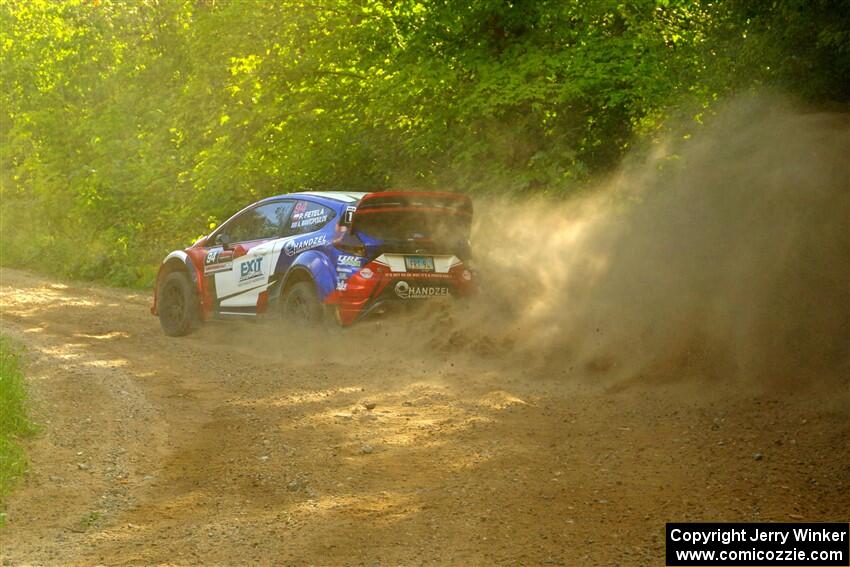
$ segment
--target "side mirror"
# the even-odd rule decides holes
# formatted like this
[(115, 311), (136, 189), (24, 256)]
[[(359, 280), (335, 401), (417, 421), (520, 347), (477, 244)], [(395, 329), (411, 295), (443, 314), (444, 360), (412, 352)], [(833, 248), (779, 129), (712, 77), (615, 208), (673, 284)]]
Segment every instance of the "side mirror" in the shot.
[(232, 242), (230, 236), (224, 233), (220, 233), (216, 235), (215, 242), (217, 245), (228, 246)]

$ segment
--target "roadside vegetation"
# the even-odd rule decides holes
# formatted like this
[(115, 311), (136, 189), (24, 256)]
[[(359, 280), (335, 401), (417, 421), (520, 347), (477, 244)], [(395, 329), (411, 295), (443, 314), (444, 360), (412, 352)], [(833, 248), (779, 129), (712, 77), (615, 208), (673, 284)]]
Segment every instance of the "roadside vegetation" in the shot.
[(646, 153), (670, 135), (672, 123), (681, 136), (700, 128), (720, 103), (738, 93), (767, 87), (815, 107), (846, 108), (850, 97), (850, 20), (844, 0), (700, 1), (585, 2), (477, 0), (469, 3), (414, 0), (282, 2), (200, 0), (138, 1), (98, 0), (36, 1), (0, 0), (0, 198), (2, 258), (8, 264), (123, 285), (148, 286), (164, 251), (186, 245), (245, 204), (263, 196), (301, 189), (437, 188), (477, 193), (570, 195), (610, 173), (627, 153)]
[[(2, 510), (2, 502), (18, 478), (25, 473), (27, 462), (20, 441), (35, 432), (35, 427), (28, 418), (26, 412), (26, 395), (24, 381), (20, 366), (20, 354), (16, 347), (8, 338), (0, 336), (0, 510)], [(0, 526), (3, 522), (4, 516), (0, 513)]]

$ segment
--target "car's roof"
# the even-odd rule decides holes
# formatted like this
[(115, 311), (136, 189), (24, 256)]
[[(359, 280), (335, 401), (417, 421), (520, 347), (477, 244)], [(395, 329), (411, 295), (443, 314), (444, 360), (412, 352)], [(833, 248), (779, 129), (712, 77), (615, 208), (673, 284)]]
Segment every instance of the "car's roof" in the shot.
[(369, 193), (364, 192), (342, 191), (302, 191), (294, 193), (283, 194), (263, 199), (263, 201), (283, 198), (302, 197), (317, 197), (321, 199), (328, 199), (344, 203), (353, 203), (358, 201)]

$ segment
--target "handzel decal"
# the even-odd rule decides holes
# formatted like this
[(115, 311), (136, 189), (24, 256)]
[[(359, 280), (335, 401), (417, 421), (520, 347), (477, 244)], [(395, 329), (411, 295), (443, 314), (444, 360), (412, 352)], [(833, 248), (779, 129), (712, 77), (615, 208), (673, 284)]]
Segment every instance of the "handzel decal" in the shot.
[(410, 284), (403, 280), (396, 283), (394, 290), (397, 296), (402, 299), (418, 299), (436, 297), (446, 297), (450, 295), (448, 287), (420, 286)]
[(287, 256), (292, 256), (296, 254), (315, 247), (326, 245), (327, 241), (324, 235), (321, 235), (299, 241), (291, 240), (285, 243), (284, 250)]
[(258, 257), (241, 263), (240, 268), (240, 274), (239, 283), (240, 285), (245, 283), (254, 281), (263, 276), (262, 265), (263, 257)]

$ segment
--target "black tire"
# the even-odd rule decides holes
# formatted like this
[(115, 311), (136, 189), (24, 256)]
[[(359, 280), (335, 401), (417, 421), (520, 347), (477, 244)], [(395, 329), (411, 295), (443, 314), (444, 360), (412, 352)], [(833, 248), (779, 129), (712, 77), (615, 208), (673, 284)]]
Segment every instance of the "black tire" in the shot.
[(325, 323), (325, 308), (319, 299), (315, 285), (309, 281), (300, 281), (289, 287), (282, 298), (282, 316), (285, 324), (301, 327), (317, 327)]
[(186, 274), (182, 272), (171, 272), (162, 282), (158, 289), (157, 302), (157, 309), (161, 327), (167, 336), (183, 336), (191, 332), (199, 320), (199, 303), (197, 295), (191, 282)]

